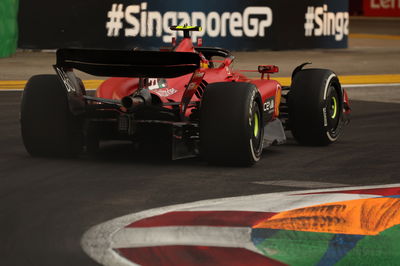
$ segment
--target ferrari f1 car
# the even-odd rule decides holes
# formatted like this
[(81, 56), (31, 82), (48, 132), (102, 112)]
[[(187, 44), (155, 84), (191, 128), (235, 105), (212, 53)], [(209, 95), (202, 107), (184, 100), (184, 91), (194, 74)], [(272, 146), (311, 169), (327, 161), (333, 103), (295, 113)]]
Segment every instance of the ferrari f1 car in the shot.
[[(343, 125), (347, 122), (350, 110), (347, 96), (334, 72), (326, 69), (302, 69), (307, 64), (302, 64), (293, 71), (291, 87), (283, 87), (277, 81), (270, 79), (270, 75), (279, 71), (276, 65), (258, 65), (259, 79), (250, 79), (232, 68), (234, 57), (226, 49), (194, 46), (190, 37), (190, 31), (199, 31), (201, 27), (175, 26), (171, 30), (183, 31), (184, 35), (179, 44), (173, 39), (172, 48), (165, 48), (158, 51), (101, 50), (83, 49), (58, 49), (55, 67), (56, 75), (35, 75), (28, 81), (23, 94), (21, 109), (21, 126), (23, 141), (27, 151), (33, 156), (76, 156), (85, 149), (89, 152), (96, 152), (102, 140), (125, 140), (133, 142), (138, 150), (145, 149), (167, 150), (173, 159), (177, 159), (199, 155), (210, 163), (225, 164), (251, 165), (260, 160), (263, 149), (270, 145), (284, 143), (286, 139), (285, 130), (289, 130), (300, 144), (311, 145), (327, 145), (336, 141), (341, 133)], [(103, 82), (94, 95), (88, 95), (81, 80), (73, 73), (74, 69), (98, 76), (112, 77)]]

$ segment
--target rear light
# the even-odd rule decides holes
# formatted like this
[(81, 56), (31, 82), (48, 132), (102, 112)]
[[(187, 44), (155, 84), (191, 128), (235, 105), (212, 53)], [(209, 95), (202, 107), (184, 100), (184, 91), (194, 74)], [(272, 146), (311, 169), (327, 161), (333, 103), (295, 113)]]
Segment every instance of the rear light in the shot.
[(197, 40), (197, 46), (200, 47), (203, 45), (203, 41), (201, 37), (198, 37)]

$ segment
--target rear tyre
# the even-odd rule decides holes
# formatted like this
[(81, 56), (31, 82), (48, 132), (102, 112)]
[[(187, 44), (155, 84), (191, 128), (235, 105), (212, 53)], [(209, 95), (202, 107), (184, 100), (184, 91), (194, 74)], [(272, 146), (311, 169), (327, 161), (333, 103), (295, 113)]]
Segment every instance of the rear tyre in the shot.
[(205, 160), (211, 163), (222, 164), (249, 166), (258, 161), (261, 157), (263, 145), (263, 136), (264, 130), (261, 108), (261, 98), (257, 88), (253, 84), (234, 82), (222, 82), (208, 85), (202, 99), (200, 114), (200, 132), (201, 154)]
[(45, 156), (68, 157), (75, 156), (81, 152), (83, 145), (83, 137), (82, 124), (79, 117), (75, 116), (70, 112), (68, 102), (67, 93), (60, 80), (56, 75), (39, 75), (31, 77), (28, 82), (23, 93), (21, 108), (21, 132), (24, 145), (29, 154), (33, 156)]
[(336, 141), (341, 134), (343, 122), (343, 104), (341, 87), (337, 75), (331, 71), (324, 69), (306, 69), (297, 73), (294, 77), (289, 96), (289, 125), (294, 138), (300, 143), (306, 145), (327, 145)]

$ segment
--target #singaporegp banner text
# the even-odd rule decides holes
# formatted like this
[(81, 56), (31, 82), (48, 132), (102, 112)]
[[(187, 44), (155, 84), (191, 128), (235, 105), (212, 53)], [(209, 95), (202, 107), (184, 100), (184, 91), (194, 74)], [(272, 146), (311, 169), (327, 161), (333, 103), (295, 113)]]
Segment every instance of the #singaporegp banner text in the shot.
[[(204, 0), (196, 2), (155, 0), (151, 1), (114, 0), (100, 1), (91, 0), (81, 1), (75, 0), (60, 2), (49, 0), (26, 1), (21, 2), (21, 9), (19, 19), (21, 31), (19, 44), (20, 48), (52, 49), (64, 47), (106, 48), (113, 49), (131, 49), (136, 47), (142, 49), (156, 49), (157, 47), (170, 45), (172, 37), (179, 37), (178, 33), (170, 30), (168, 26), (184, 24), (202, 26), (203, 32), (193, 32), (192, 37), (194, 41), (199, 37), (203, 38), (204, 46), (218, 46), (233, 50), (253, 50), (270, 49), (275, 50), (317, 48), (346, 48), (349, 26), (348, 0), (318, 0), (306, 1), (276, 0), (218, 1)], [(36, 8), (42, 10), (41, 16), (29, 11)]]

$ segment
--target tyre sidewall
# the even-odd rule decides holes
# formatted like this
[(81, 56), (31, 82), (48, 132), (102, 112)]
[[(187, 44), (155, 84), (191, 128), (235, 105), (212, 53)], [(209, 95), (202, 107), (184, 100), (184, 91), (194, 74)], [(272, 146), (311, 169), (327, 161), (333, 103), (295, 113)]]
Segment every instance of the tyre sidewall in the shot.
[[(289, 97), (289, 124), (294, 137), (302, 144), (311, 145), (326, 145), (336, 141), (340, 135), (342, 127), (342, 101), (342, 92), (339, 81), (335, 73), (329, 70), (323, 69), (307, 69), (299, 72), (294, 78)], [(336, 128), (330, 128), (328, 119), (330, 119), (327, 112), (329, 101), (331, 97), (332, 90), (336, 90), (338, 97), (338, 110), (339, 119)]]
[[(262, 151), (262, 140), (259, 147), (252, 146), (252, 134), (253, 130), (251, 118), (256, 107), (260, 108), (261, 104), (261, 97), (257, 89), (254, 85), (247, 83), (217, 83), (209, 84), (203, 96), (200, 115), (200, 130), (201, 152), (204, 158), (208, 161), (214, 163), (245, 165), (252, 165), (260, 159)], [(263, 133), (262, 114), (260, 110), (260, 138)], [(256, 105), (252, 104), (256, 101)]]
[(327, 111), (323, 111), (324, 126), (326, 131), (326, 136), (330, 142), (335, 142), (339, 137), (342, 131), (343, 121), (342, 117), (343, 103), (342, 98), (339, 93), (337, 87), (338, 81), (336, 75), (332, 76), (331, 75), (326, 84), (326, 89), (324, 94), (325, 98), (323, 102), (323, 108), (328, 108), (330, 103), (330, 99), (334, 96), (334, 92), (336, 92), (338, 102), (337, 111), (338, 120), (335, 126), (331, 127), (330, 122), (329, 114)]
[(21, 122), (21, 133), (25, 147), (32, 156), (46, 156), (69, 157), (77, 155), (82, 149), (83, 145), (83, 138), (81, 118), (70, 114), (68, 102), (67, 93), (61, 82), (56, 75), (38, 75), (32, 77), (28, 82), (26, 86), (22, 97), (20, 118)]

